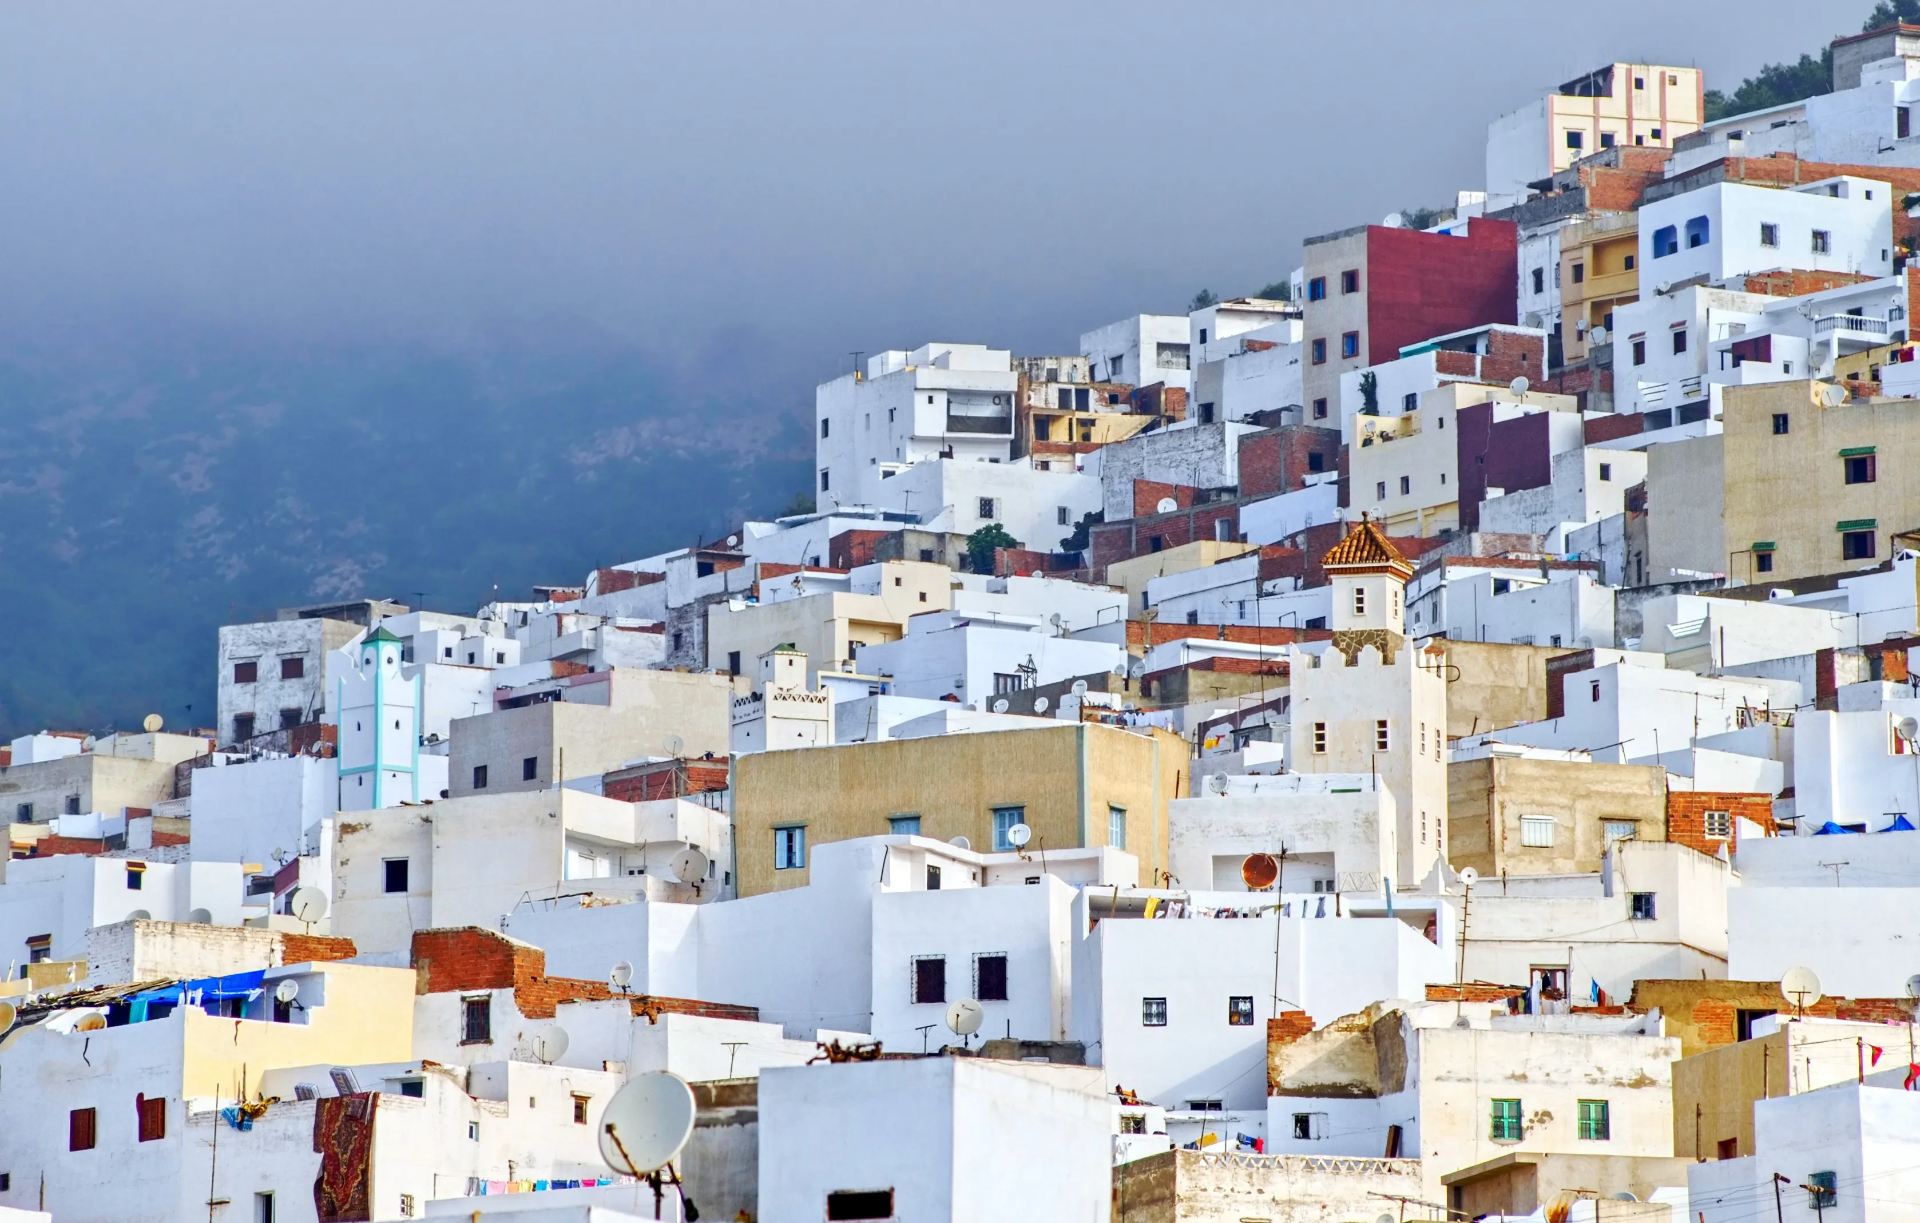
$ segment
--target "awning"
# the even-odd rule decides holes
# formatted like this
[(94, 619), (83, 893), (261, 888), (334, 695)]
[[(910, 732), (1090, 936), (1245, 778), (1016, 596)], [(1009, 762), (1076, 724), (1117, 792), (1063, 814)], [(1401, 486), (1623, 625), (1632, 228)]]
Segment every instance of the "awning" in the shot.
[(220, 1002), (236, 998), (252, 1001), (263, 993), (264, 969), (248, 972), (175, 983), (138, 993), (127, 999), (130, 1022), (145, 1022), (148, 1016), (148, 1008), (155, 1002), (199, 1006), (210, 1014), (218, 1014)]

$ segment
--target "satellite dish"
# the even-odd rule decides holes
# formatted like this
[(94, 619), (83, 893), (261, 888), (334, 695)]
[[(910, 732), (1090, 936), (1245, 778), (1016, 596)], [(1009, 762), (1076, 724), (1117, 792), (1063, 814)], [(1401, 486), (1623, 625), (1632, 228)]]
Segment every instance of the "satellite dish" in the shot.
[(1843, 387), (1836, 385), (1824, 385), (1819, 392), (1819, 399), (1822, 405), (1829, 408), (1835, 408), (1840, 406), (1846, 401), (1846, 392)]
[(945, 1018), (947, 1026), (956, 1034), (964, 1037), (969, 1036), (979, 1030), (984, 1020), (984, 1010), (980, 1003), (971, 999), (958, 999), (948, 1006)]
[(1049, 702), (1047, 698), (1043, 696), (1035, 699), (1033, 703), (1033, 709), (1035, 713), (1044, 713), (1049, 706)]
[(328, 907), (326, 895), (320, 889), (306, 885), (294, 889), (289, 899), (289, 912), (297, 920), (309, 925), (325, 916)]
[(188, 920), (192, 924), (204, 924), (209, 925), (213, 924), (213, 918), (210, 910), (203, 908), (195, 908), (189, 911)]
[(1664, 296), (1671, 292), (1672, 288), (1672, 281), (1661, 281), (1656, 284), (1655, 289), (1656, 294)]
[(1006, 839), (1016, 849), (1024, 848), (1032, 838), (1032, 829), (1024, 823), (1016, 823), (1006, 831)]
[(1086, 680), (1082, 679), (1080, 680), (1075, 680), (1071, 686), (1070, 691), (1075, 696), (1083, 696), (1088, 692), (1089, 688)]
[(1608, 331), (1604, 326), (1598, 326), (1593, 328), (1589, 334), (1589, 338), (1592, 343), (1596, 345), (1601, 345), (1607, 343)]
[(1265, 853), (1256, 853), (1249, 856), (1244, 860), (1241, 873), (1244, 882), (1249, 890), (1263, 890), (1274, 885), (1279, 876), (1279, 865), (1273, 856)]
[(1512, 394), (1518, 397), (1524, 397), (1530, 389), (1530, 380), (1523, 375), (1514, 378), (1510, 383), (1509, 388)]
[(664, 740), (664, 746), (668, 756), (676, 758), (683, 757), (685, 750), (685, 741), (683, 737), (677, 734), (671, 734)]
[(107, 1026), (107, 1021), (105, 1017), (96, 1013), (84, 1016), (77, 1021), (74, 1026), (74, 1031), (85, 1032), (104, 1030)]
[(127, 920), (151, 920), (151, 912), (145, 909), (134, 909), (128, 916)]
[(1374, 1223), (1395, 1223), (1395, 1219), (1393, 1215), (1389, 1214), (1382, 1214), (1375, 1219)]
[(1224, 772), (1217, 772), (1209, 776), (1208, 781), (1209, 788), (1212, 792), (1223, 795), (1227, 793), (1230, 786), (1230, 776)]
[(1782, 978), (1780, 988), (1783, 996), (1794, 1003), (1797, 1009), (1804, 1011), (1805, 1007), (1819, 1002), (1823, 996), (1817, 975), (1810, 969), (1803, 967), (1789, 968)]
[(1470, 888), (1478, 882), (1479, 876), (1476, 869), (1470, 866), (1459, 869), (1458, 873), (1460, 881), (1464, 887)]
[(1907, 978), (1906, 988), (1909, 998), (1920, 999), (1920, 974), (1916, 974)]
[(276, 1001), (283, 1004), (291, 1004), (299, 995), (299, 983), (292, 978), (283, 978), (276, 985), (273, 992), (273, 996)]
[(15, 1006), (10, 1003), (0, 1002), (0, 1033), (4, 1033), (12, 1026), (17, 1014)]
[(532, 1041), (532, 1050), (535, 1058), (544, 1064), (551, 1065), (560, 1059), (565, 1053), (571, 1041), (565, 1029), (556, 1025), (536, 1034)]
[(612, 987), (618, 990), (625, 991), (630, 985), (633, 974), (633, 967), (630, 962), (622, 961), (613, 965), (610, 970), (608, 979)]
[(1407, 227), (1405, 214), (1397, 211), (1385, 215), (1382, 222), (1383, 226), (1390, 228), (1403, 228)]
[(1896, 731), (1901, 738), (1910, 742), (1920, 733), (1920, 720), (1910, 716), (1904, 716), (1896, 724)]
[(1004, 698), (997, 698), (992, 705), (992, 711), (996, 713), (1006, 713), (1009, 707), (1009, 702)]
[(952, 837), (948, 843), (962, 850), (970, 850), (971, 846), (969, 839), (963, 835)]
[(164, 725), (164, 720), (162, 716), (156, 713), (152, 713), (145, 716), (142, 723), (143, 729), (148, 733), (158, 733)]
[(694, 884), (705, 880), (709, 867), (709, 857), (698, 848), (690, 846), (676, 854), (672, 861), (671, 868), (674, 877), (684, 884)]
[(1174, 498), (1168, 497), (1163, 497), (1156, 503), (1156, 512), (1161, 513), (1170, 513), (1178, 510), (1178, 503)]
[(737, 547), (739, 543), (739, 535), (730, 535), (726, 542), (728, 547)]
[(615, 1173), (639, 1177), (647, 1176), (675, 1159), (692, 1133), (696, 1109), (694, 1097), (685, 1081), (665, 1070), (638, 1074), (614, 1095), (599, 1119), (598, 1144), (602, 1158)]
[(1636, 1202), (1639, 1200), (1632, 1192), (1623, 1191), (1611, 1195), (1610, 1200), (1623, 1201), (1632, 1201)]

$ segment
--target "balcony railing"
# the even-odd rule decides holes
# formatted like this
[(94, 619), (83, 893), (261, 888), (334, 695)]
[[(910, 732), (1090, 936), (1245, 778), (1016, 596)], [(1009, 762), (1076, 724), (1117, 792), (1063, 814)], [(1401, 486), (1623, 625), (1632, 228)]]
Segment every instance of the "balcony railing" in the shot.
[(1868, 335), (1889, 336), (1891, 326), (1889, 321), (1856, 314), (1842, 314), (1817, 317), (1813, 320), (1814, 335), (1832, 331), (1851, 331)]

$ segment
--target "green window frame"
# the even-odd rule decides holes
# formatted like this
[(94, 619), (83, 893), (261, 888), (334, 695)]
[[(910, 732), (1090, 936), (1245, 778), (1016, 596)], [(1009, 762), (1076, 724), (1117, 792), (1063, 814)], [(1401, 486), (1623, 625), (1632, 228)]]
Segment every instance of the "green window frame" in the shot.
[(1605, 1100), (1580, 1100), (1577, 1104), (1577, 1135), (1580, 1140), (1603, 1141), (1610, 1140), (1610, 1115), (1609, 1102)]
[(1495, 1141), (1518, 1141), (1522, 1139), (1521, 1101), (1517, 1099), (1492, 1099), (1490, 1114), (1490, 1138)]

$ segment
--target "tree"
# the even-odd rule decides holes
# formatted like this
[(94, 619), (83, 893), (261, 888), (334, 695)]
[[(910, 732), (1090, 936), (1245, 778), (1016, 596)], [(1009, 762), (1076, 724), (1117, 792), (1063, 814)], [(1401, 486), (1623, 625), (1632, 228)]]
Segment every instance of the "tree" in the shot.
[(1379, 412), (1377, 389), (1377, 376), (1373, 370), (1364, 371), (1357, 383), (1362, 397), (1363, 405), (1361, 410), (1363, 414), (1377, 416)]
[(1259, 290), (1257, 296), (1263, 299), (1287, 301), (1291, 301), (1291, 282), (1284, 280), (1271, 283)]
[[(1797, 62), (1764, 65), (1754, 76), (1746, 79), (1730, 96), (1713, 89), (1705, 93), (1706, 118), (1710, 121), (1796, 102), (1831, 92), (1831, 47), (1823, 49), (1818, 59), (1804, 53)], [(1898, 0), (1903, 5), (1912, 4), (1915, 0)]]
[(1202, 288), (1191, 300), (1188, 306), (1189, 313), (1203, 309), (1217, 304), (1219, 300), (1211, 290)]
[(1915, 24), (1920, 22), (1920, 0), (1880, 0), (1863, 25), (1862, 32), (1868, 32), (1898, 23)]
[(816, 512), (816, 502), (814, 497), (810, 492), (802, 491), (792, 497), (785, 508), (780, 511), (779, 517), (784, 517), (811, 514)]
[(1451, 220), (1455, 217), (1454, 210), (1419, 207), (1400, 210), (1405, 229), (1425, 230), (1444, 221)]
[(970, 572), (988, 574), (993, 573), (995, 548), (1018, 548), (1022, 546), (1001, 524), (994, 522), (982, 527), (968, 536), (966, 545)]
[(1083, 551), (1090, 546), (1090, 531), (1093, 524), (1104, 522), (1104, 510), (1096, 510), (1083, 515), (1079, 520), (1070, 536), (1061, 540), (1061, 552)]

